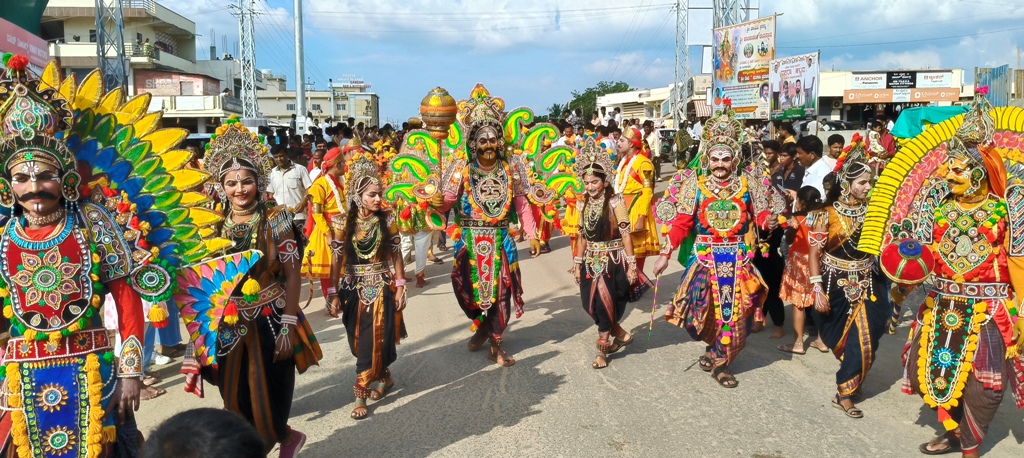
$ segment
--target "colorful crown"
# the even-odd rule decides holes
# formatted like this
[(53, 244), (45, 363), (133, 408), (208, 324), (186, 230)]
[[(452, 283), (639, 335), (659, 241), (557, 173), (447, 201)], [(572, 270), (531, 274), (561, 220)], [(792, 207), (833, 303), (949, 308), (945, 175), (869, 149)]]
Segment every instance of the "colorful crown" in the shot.
[(960, 140), (963, 144), (972, 146), (982, 144), (991, 140), (994, 134), (994, 120), (990, 112), (995, 109), (984, 95), (988, 92), (988, 86), (983, 86), (976, 89), (973, 100), (969, 107), (962, 124), (957, 130), (954, 137)]
[(742, 142), (745, 141), (745, 136), (741, 123), (735, 119), (735, 112), (727, 104), (724, 109), (717, 112), (713, 117), (708, 119), (701, 136), (702, 141), (700, 146), (701, 168), (706, 171), (708, 166), (709, 157), (712, 152), (723, 151), (731, 153), (735, 162), (739, 160)]
[(489, 92), (483, 85), (478, 83), (472, 91), (468, 99), (459, 101), (457, 119), (465, 125), (471, 127), (482, 124), (498, 126), (500, 128), (506, 116), (504, 112), (505, 104), (501, 98), (492, 97)]
[(57, 139), (59, 134), (71, 128), (74, 117), (69, 102), (58, 94), (54, 88), (40, 88), (41, 82), (26, 70), (27, 60), (24, 56), (5, 54), (2, 59), (5, 65), (5, 75), (0, 80), (0, 133), (4, 143), (2, 160), (4, 171), (19, 163), (31, 160), (36, 160), (50, 163), (61, 170), (73, 170), (76, 160), (74, 154)]
[(612, 161), (608, 152), (597, 140), (595, 136), (586, 136), (583, 140), (581, 146), (577, 152), (574, 166), (578, 181), (582, 183), (584, 176), (598, 171), (604, 174), (607, 180), (611, 180), (615, 173), (615, 165)]
[(258, 136), (242, 125), (236, 117), (230, 117), (223, 125), (219, 127), (209, 143), (204, 164), (205, 169), (217, 178), (215, 185), (218, 192), (224, 193), (220, 183), (224, 175), (234, 170), (247, 170), (256, 175), (259, 192), (266, 192), (269, 184), (269, 178), (274, 162), (267, 149)]
[(851, 139), (851, 143), (843, 151), (837, 161), (833, 171), (837, 176), (839, 182), (847, 182), (851, 178), (848, 175), (852, 165), (859, 162), (863, 163), (867, 155), (865, 144), (862, 137), (859, 133), (855, 133)]
[(347, 198), (349, 202), (358, 206), (360, 202), (360, 195), (370, 186), (374, 184), (381, 185), (380, 170), (378, 164), (372, 153), (363, 151), (354, 154), (347, 164), (347, 170), (345, 178)]

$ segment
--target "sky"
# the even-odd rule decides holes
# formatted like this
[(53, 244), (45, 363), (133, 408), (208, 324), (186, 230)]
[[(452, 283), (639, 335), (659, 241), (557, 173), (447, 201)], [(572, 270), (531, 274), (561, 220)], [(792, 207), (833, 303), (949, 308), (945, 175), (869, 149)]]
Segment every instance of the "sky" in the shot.
[[(667, 87), (673, 82), (675, 62), (675, 13), (673, 0), (515, 0), (307, 0), (303, 2), (305, 75), (315, 89), (326, 90), (328, 79), (342, 80), (352, 76), (364, 79), (380, 97), (382, 121), (401, 121), (417, 114), (420, 101), (435, 86), (445, 87), (456, 99), (465, 98), (477, 82), (483, 83), (493, 95), (504, 99), (507, 107), (527, 106), (544, 115), (553, 103), (566, 104), (574, 90), (582, 90), (601, 81), (623, 81), (635, 88)], [(760, 0), (760, 17), (777, 13), (777, 57), (821, 51), (821, 70), (969, 69), (1007, 64), (1018, 68), (1019, 46), (1024, 44), (1024, 0)], [(256, 0), (256, 66), (287, 77), (289, 90), (295, 86), (294, 0)], [(238, 30), (230, 0), (158, 1), (196, 23), (198, 56), (207, 56), (213, 35), (219, 52), (236, 53)], [(692, 72), (700, 73), (700, 47), (690, 51)], [(707, 0), (691, 0), (691, 5), (711, 2)], [(222, 49), (225, 34), (229, 50)]]

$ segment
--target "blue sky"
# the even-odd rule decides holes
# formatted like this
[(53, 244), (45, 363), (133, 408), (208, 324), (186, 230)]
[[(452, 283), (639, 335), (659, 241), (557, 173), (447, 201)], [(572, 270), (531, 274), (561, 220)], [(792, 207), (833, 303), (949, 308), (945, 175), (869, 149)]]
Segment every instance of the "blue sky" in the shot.
[[(672, 0), (571, 0), (305, 0), (303, 5), (306, 75), (316, 88), (324, 89), (328, 79), (351, 75), (363, 78), (380, 97), (382, 119), (401, 120), (417, 114), (420, 99), (435, 86), (446, 87), (457, 99), (466, 97), (475, 83), (482, 82), (510, 107), (526, 105), (543, 115), (551, 104), (570, 101), (571, 91), (588, 87), (602, 80), (622, 80), (637, 88), (669, 86), (674, 75), (675, 17)], [(761, 0), (761, 17), (778, 11), (777, 55), (781, 57), (822, 50), (822, 70), (855, 70), (968, 68), (1008, 64), (1017, 68), (1019, 45), (1024, 45), (1024, 0)], [(257, 67), (288, 76), (289, 88), (294, 87), (293, 0), (257, 0)], [(220, 53), (225, 34), (232, 52), (237, 41), (237, 25), (226, 0), (208, 0), (174, 3), (158, 0), (196, 22), (198, 55), (207, 56), (213, 27)], [(699, 70), (700, 48), (690, 50), (694, 70)]]

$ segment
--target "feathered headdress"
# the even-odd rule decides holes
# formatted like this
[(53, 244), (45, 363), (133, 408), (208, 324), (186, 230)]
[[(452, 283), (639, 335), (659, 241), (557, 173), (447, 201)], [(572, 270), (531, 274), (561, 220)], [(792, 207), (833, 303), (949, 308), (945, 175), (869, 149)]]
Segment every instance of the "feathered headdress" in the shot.
[(267, 192), (270, 174), (274, 164), (273, 159), (269, 154), (267, 148), (256, 134), (250, 131), (233, 116), (217, 129), (208, 145), (204, 166), (209, 173), (217, 178), (213, 183), (218, 193), (223, 194), (221, 180), (225, 174), (232, 171), (245, 170), (252, 172), (257, 177), (258, 191)]
[(605, 175), (607, 181), (611, 180), (615, 175), (615, 165), (607, 151), (597, 140), (595, 136), (585, 136), (582, 140), (582, 144), (576, 153), (574, 168), (579, 183), (583, 183), (585, 175), (599, 172)]

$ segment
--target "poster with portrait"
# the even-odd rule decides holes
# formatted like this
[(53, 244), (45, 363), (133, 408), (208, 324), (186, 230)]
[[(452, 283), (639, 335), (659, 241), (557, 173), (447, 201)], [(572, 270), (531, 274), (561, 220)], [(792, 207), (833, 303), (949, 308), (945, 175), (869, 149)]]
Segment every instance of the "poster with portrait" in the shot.
[(771, 61), (770, 72), (771, 120), (795, 120), (816, 117), (817, 113), (818, 88), (820, 85), (819, 64), (820, 52), (815, 52)]
[(775, 15), (731, 26), (714, 29), (713, 76), (713, 92), (712, 105), (716, 111), (722, 108), (725, 100), (729, 99), (738, 119), (768, 119), (770, 110), (769, 83), (769, 66), (775, 55), (775, 40), (776, 24)]

